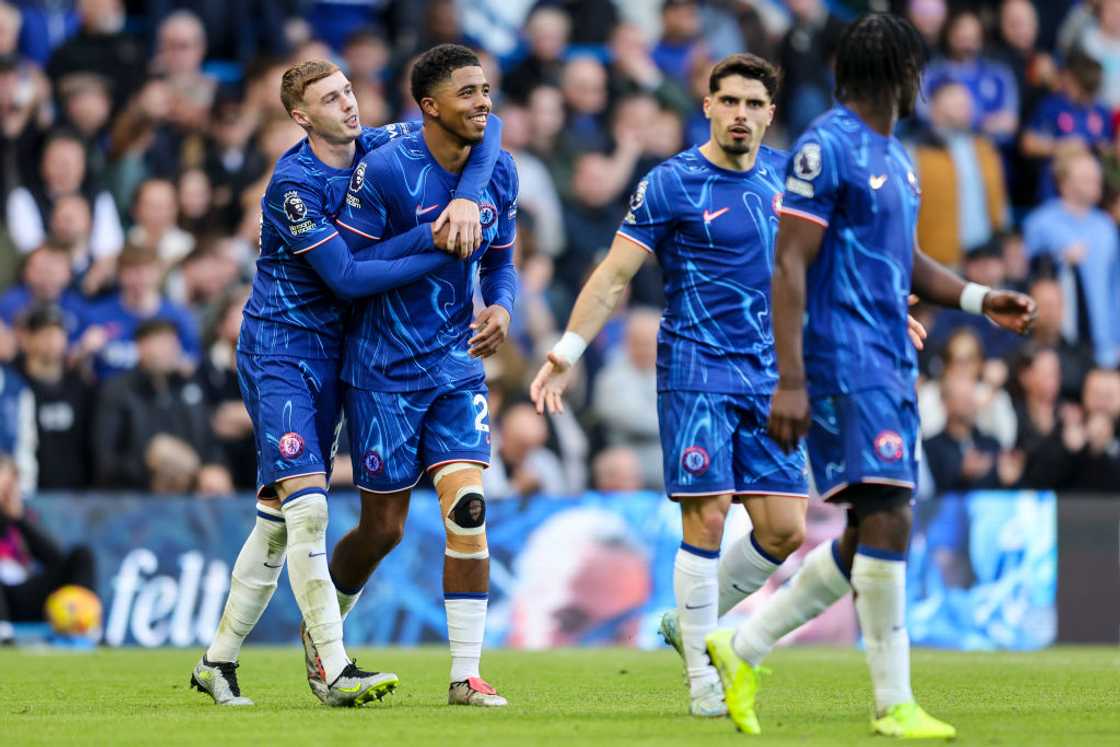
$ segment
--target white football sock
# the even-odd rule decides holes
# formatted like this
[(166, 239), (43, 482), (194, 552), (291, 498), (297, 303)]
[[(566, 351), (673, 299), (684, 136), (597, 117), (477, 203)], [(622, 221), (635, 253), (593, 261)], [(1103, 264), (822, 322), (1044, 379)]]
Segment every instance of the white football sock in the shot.
[(718, 674), (710, 662), (707, 652), (705, 637), (716, 630), (718, 618), (719, 576), (719, 551), (704, 550), (682, 542), (675, 559), (673, 583), (677, 606), (681, 635), (691, 692), (696, 694), (711, 681), (718, 679)]
[(752, 531), (735, 542), (721, 557), (719, 567), (719, 596), (718, 615), (721, 617), (762, 586), (777, 569), (781, 565), (782, 561), (769, 555), (758, 543)]
[(284, 563), (287, 538), (286, 526), (280, 510), (258, 503), (256, 521), (239, 554), (232, 569), (229, 595), (213, 639), (206, 653), (206, 659), (211, 662), (235, 662), (243, 642), (259, 620), (274, 593)]
[(485, 631), (487, 608), (487, 593), (445, 593), (445, 605), (451, 661), (450, 682), (457, 682), (480, 676), (480, 661)]
[(908, 634), (905, 623), (905, 584), (906, 570), (905, 555), (860, 545), (857, 549), (853, 563), (851, 581), (856, 594), (855, 604), (861, 628), (874, 691), (877, 709), (880, 714), (892, 706), (913, 701), (910, 683), (910, 650)]
[(336, 594), (339, 605), (341, 618), (344, 621), (350, 611), (354, 606), (360, 597), (363, 590), (359, 589), (356, 593), (348, 593), (336, 587)]
[(820, 544), (808, 553), (796, 576), (765, 601), (761, 608), (738, 627), (732, 642), (736, 653), (757, 667), (769, 653), (780, 638), (821, 613), (847, 593), (851, 587), (841, 569), (836, 551), (837, 542)]
[(328, 518), (327, 499), (324, 491), (312, 488), (296, 492), (285, 501), (282, 508), (288, 531), (288, 566), (290, 582), (309, 634), (317, 649), (328, 685), (334, 682), (349, 663), (342, 641), (342, 622), (334, 586), (330, 578), (325, 547)]

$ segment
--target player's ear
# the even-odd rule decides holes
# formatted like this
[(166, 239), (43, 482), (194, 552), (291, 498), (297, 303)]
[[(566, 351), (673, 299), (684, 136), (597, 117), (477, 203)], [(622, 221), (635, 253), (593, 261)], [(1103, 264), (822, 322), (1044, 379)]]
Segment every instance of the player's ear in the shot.
[(437, 103), (433, 97), (423, 97), (420, 102), (420, 110), (426, 115), (433, 118), (439, 118), (439, 108)]
[(773, 122), (776, 111), (776, 105), (772, 103), (768, 108), (768, 116), (767, 127), (771, 126)]
[(290, 113), (291, 118), (299, 125), (305, 129), (311, 126), (311, 121), (303, 111), (299, 109), (292, 109)]
[(706, 119), (710, 119), (710, 109), (712, 101), (711, 96), (705, 96), (703, 100), (703, 112)]

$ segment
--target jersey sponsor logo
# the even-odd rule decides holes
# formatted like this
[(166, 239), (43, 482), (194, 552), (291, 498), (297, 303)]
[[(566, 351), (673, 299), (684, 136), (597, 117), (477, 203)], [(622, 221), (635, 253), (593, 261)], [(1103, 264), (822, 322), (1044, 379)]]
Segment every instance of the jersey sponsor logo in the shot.
[(288, 227), (293, 236), (298, 236), (314, 229), (315, 225), (313, 221), (308, 220)]
[(686, 471), (695, 476), (703, 475), (709, 468), (711, 461), (710, 456), (704, 447), (694, 445), (686, 448), (682, 451), (681, 464)]
[(805, 143), (794, 157), (794, 175), (803, 180), (810, 181), (818, 176), (821, 172), (822, 168), (821, 149), (819, 143)]
[(363, 160), (356, 168), (351, 178), (349, 186), (349, 191), (355, 193), (359, 192), (363, 186), (367, 164)]
[(703, 219), (706, 224), (711, 222), (717, 218), (728, 212), (731, 208), (725, 207), (713, 212), (706, 210), (703, 213)]
[(483, 228), (487, 228), (493, 225), (497, 218), (497, 208), (493, 203), (487, 202), (482, 202), (479, 207), (479, 217), (480, 223)]
[(631, 197), (629, 203), (629, 207), (631, 211), (637, 211), (644, 203), (645, 196), (648, 185), (648, 179), (643, 179), (638, 185), (634, 193)]
[(283, 208), (288, 219), (292, 224), (304, 220), (307, 214), (307, 209), (305, 204), (297, 191), (293, 190), (284, 194), (283, 203)]
[(416, 216), (421, 216), (430, 212), (434, 210), (441, 205), (437, 203), (426, 207), (422, 207), (421, 205), (417, 205), (415, 211)]
[(304, 449), (304, 440), (301, 435), (295, 432), (289, 432), (282, 435), (278, 441), (278, 449), (282, 458), (289, 460), (295, 459), (303, 453)]
[(370, 449), (362, 456), (362, 469), (370, 476), (375, 476), (381, 473), (384, 468), (384, 461), (380, 454), (375, 450)]
[(883, 430), (874, 438), (874, 446), (875, 452), (880, 459), (884, 461), (895, 462), (902, 458), (904, 451), (904, 444), (900, 435), (896, 432), (892, 430)]
[(878, 190), (882, 188), (886, 182), (888, 177), (885, 173), (877, 176), (869, 176), (869, 184), (873, 190)]
[(813, 198), (816, 193), (812, 184), (790, 175), (786, 180), (785, 185), (787, 190), (797, 195), (808, 198)]
[(356, 197), (352, 194), (347, 193), (346, 197), (346, 201), (347, 205), (356, 209), (360, 209), (362, 204), (359, 198)]

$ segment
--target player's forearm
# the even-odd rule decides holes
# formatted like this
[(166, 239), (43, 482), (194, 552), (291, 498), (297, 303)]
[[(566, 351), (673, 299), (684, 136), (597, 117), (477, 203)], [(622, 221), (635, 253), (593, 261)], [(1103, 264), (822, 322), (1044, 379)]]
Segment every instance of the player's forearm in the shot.
[(803, 320), (805, 309), (805, 288), (806, 266), (803, 257), (791, 252), (782, 252), (777, 255), (771, 286), (773, 330), (779, 370), (780, 385), (792, 388), (799, 388), (805, 386), (805, 376), (803, 358)]
[(454, 197), (478, 202), (484, 188), (490, 181), (501, 150), (502, 121), (492, 113), (488, 118), (483, 139), (479, 145), (471, 149), (471, 153), (463, 170)]
[[(431, 224), (425, 223), (396, 236), (364, 246), (353, 253), (354, 260), (358, 262), (373, 260), (395, 260), (427, 252), (437, 252), (431, 229)], [(353, 248), (354, 244), (347, 240), (347, 245)]]
[(600, 332), (617, 307), (633, 274), (609, 261), (609, 257), (596, 268), (581, 290), (572, 310), (566, 330), (575, 333), (585, 340), (593, 340)]
[(922, 300), (946, 307), (960, 307), (961, 296), (966, 284), (958, 275), (924, 254), (920, 248), (915, 247), (913, 258), (912, 281), (911, 279), (912, 291)]
[(332, 240), (306, 254), (309, 262), (335, 295), (345, 300), (353, 300), (389, 290), (406, 285), (456, 260), (449, 255), (438, 253), (423, 253), (392, 260), (383, 259), (355, 261), (349, 250), (341, 240)]
[(512, 315), (517, 292), (518, 278), (513, 261), (513, 249), (489, 249), (480, 263), (479, 281), (483, 300), (487, 306), (498, 305), (503, 307)]

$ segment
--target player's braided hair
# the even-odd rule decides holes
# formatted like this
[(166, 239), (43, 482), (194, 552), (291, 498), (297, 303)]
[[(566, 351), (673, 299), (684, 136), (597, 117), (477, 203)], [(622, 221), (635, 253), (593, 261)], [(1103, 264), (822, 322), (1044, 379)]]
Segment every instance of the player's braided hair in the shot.
[(418, 106), (423, 98), (429, 97), (434, 87), (451, 76), (455, 70), (465, 67), (481, 66), (481, 64), (476, 54), (468, 48), (458, 44), (441, 44), (427, 51), (416, 60), (412, 68), (410, 79), (411, 93)]
[(863, 16), (849, 26), (840, 37), (837, 51), (835, 96), (841, 102), (861, 100), (888, 107), (897, 104), (900, 116), (907, 116), (911, 111), (918, 92), (921, 70), (926, 60), (925, 48), (918, 32), (908, 21), (896, 15), (884, 13), (872, 13)]

